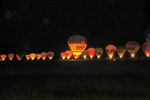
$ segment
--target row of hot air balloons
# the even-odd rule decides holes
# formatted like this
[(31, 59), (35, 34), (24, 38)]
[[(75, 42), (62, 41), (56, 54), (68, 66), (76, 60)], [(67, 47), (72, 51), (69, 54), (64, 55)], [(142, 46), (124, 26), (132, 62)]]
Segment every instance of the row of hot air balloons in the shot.
[[(74, 59), (78, 59), (80, 56), (81, 54), (85, 60), (86, 59), (88, 55), (90, 58), (91, 59), (96, 55), (98, 59), (101, 57), (104, 51), (102, 48), (89, 48), (86, 50), (87, 45), (87, 41), (85, 37), (80, 35), (74, 35), (70, 37), (68, 41), (68, 45), (70, 49), (70, 50), (65, 51), (60, 54), (62, 58), (63, 59), (67, 59), (65, 58), (70, 59), (73, 55)], [(120, 46), (116, 47), (115, 45), (111, 44), (110, 44), (105, 47), (105, 51), (107, 52), (109, 58), (112, 59), (115, 53), (116, 51), (121, 59), (122, 57), (123, 59), (124, 54), (125, 56), (126, 51), (130, 53), (131, 58), (134, 58), (136, 54), (140, 48), (140, 46), (139, 42), (135, 41), (130, 41), (128, 42), (127, 42), (125, 46)], [(142, 44), (142, 47), (141, 47), (146, 56), (146, 57), (150, 57), (150, 42), (146, 42)]]
[(5, 61), (8, 56), (8, 58), (11, 62), (16, 56), (16, 58), (18, 61), (22, 60), (23, 57), (27, 58), (25, 59), (29, 61), (29, 60), (33, 60), (32, 61), (36, 59), (38, 60), (43, 59), (41, 60), (45, 60), (48, 56), (49, 60), (52, 60), (54, 56), (54, 52), (50, 51), (49, 52), (35, 53), (33, 53), (22, 55), (10, 53), (8, 55), (4, 54), (2, 54), (0, 55), (0, 59), (3, 61)]

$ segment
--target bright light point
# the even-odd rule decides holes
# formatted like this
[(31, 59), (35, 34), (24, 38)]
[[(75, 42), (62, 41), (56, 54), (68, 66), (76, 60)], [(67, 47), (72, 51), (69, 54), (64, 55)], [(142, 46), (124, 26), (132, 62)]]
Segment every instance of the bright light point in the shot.
[(135, 54), (133, 53), (131, 53), (131, 58), (134, 58), (135, 56)]
[(88, 55), (83, 55), (83, 57), (86, 61), (87, 56)]
[(150, 57), (150, 54), (146, 54), (147, 57)]
[(92, 57), (94, 56), (90, 55), (90, 59), (94, 58)]
[(101, 56), (98, 55), (97, 57), (99, 60)]

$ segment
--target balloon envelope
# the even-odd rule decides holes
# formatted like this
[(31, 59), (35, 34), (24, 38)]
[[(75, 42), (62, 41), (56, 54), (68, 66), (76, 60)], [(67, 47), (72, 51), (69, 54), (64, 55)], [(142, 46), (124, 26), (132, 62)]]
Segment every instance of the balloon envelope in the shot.
[(46, 52), (42, 52), (41, 55), (42, 59), (45, 60), (47, 56), (47, 53)]
[(49, 59), (51, 60), (54, 56), (54, 52), (50, 51), (47, 53)]
[(22, 56), (18, 54), (16, 54), (16, 57), (19, 62), (22, 58)]
[(142, 44), (142, 49), (146, 56), (146, 57), (150, 57), (150, 42), (146, 42)]
[(31, 55), (27, 54), (25, 56), (27, 60), (30, 60), (30, 56)]
[(8, 57), (7, 56), (6, 54), (1, 54), (0, 56), (2, 61), (6, 61), (4, 60)]
[(102, 56), (103, 52), (103, 49), (101, 48), (96, 48), (96, 55), (98, 59)]
[(68, 60), (69, 60), (72, 55), (72, 51), (70, 50), (66, 50), (68, 51), (65, 51), (66, 56)]
[(109, 44), (111, 45), (107, 45), (105, 48), (106, 51), (110, 59), (112, 59), (117, 49), (115, 45)]
[(9, 53), (8, 56), (9, 60), (12, 61), (14, 57), (14, 54), (13, 53)]
[(66, 53), (65, 52), (61, 52), (61, 56), (63, 60), (66, 58)]
[(39, 60), (40, 60), (41, 56), (41, 54), (36, 54), (36, 59)]
[(130, 41), (128, 42), (127, 42), (125, 46), (126, 46), (127, 51), (129, 52), (131, 57), (134, 58), (136, 53), (140, 48), (140, 46), (139, 42), (134, 41)]
[(86, 59), (88, 54), (87, 50), (86, 50), (82, 52), (83, 59), (87, 60)]
[(70, 37), (68, 41), (68, 45), (70, 48), (72, 52), (75, 59), (78, 59), (79, 57), (86, 48), (87, 46), (87, 41), (85, 37), (80, 35), (74, 35)]
[(91, 59), (94, 57), (95, 53), (95, 48), (88, 48), (88, 50), (87, 51), (90, 58)]
[(121, 46), (119, 47), (117, 47), (117, 52), (120, 58), (122, 58), (124, 55), (126, 51), (125, 47)]
[(31, 60), (34, 60), (36, 58), (36, 54), (35, 53), (31, 53), (30, 56)]

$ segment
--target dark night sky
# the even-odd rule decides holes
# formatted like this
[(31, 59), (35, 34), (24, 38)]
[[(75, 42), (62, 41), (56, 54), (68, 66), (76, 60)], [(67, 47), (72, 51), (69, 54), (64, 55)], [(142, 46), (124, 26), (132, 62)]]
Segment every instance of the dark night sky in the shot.
[(62, 1), (56, 0), (40, 0), (36, 1), (26, 0), (3, 0), (2, 18), (2, 23), (1, 23), (3, 27), (1, 31), (2, 36), (1, 37), (1, 52), (10, 52), (10, 51), (14, 52), (27, 51), (27, 52), (32, 51), (37, 51), (37, 52), (45, 50), (60, 50), (62, 51), (68, 49), (67, 43), (68, 37), (74, 34), (79, 34), (83, 35), (87, 38), (88, 42), (88, 47), (105, 47), (108, 43), (113, 43), (116, 45), (124, 45), (127, 41), (132, 40), (136, 40), (140, 42), (144, 42), (144, 29), (149, 23), (147, 16), (150, 16), (146, 13), (145, 9), (147, 9), (143, 0), (99, 0), (99, 2), (82, 0), (84, 1), (78, 0), (73, 1), (69, 0)]

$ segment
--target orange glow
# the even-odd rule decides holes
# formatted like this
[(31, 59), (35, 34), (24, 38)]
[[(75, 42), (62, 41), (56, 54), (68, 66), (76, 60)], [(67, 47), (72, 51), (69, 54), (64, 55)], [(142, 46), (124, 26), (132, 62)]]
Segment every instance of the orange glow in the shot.
[(103, 53), (103, 49), (101, 48), (96, 48), (96, 55), (99, 60), (100, 58), (101, 57)]
[(46, 60), (47, 54), (46, 52), (42, 52), (41, 54), (42, 60)]
[(7, 56), (6, 54), (1, 54), (0, 56), (2, 61), (6, 61), (4, 60), (8, 57)]
[(146, 55), (148, 57), (150, 57), (150, 52), (147, 52)]
[(95, 48), (89, 48), (87, 51), (90, 58), (91, 59), (94, 57), (95, 53)]
[(135, 58), (135, 53), (130, 53), (131, 58)]
[(123, 47), (118, 47), (117, 50), (117, 52), (120, 58), (122, 59), (126, 51), (127, 50)]
[(32, 61), (36, 58), (36, 54), (35, 53), (31, 53), (30, 56), (30, 57)]
[(12, 61), (14, 57), (14, 54), (10, 53), (9, 55), (8, 53), (8, 57), (10, 61)]
[(68, 45), (70, 48), (72, 52), (75, 59), (78, 59), (79, 57), (86, 48), (87, 46), (86, 38), (80, 35), (74, 35), (70, 37), (68, 41)]
[(112, 59), (117, 49), (115, 45), (109, 44), (111, 45), (107, 45), (105, 48), (106, 51), (110, 59)]
[(30, 60), (30, 55), (26, 54), (25, 56), (27, 60)]
[(82, 55), (84, 60), (88, 59), (87, 58), (87, 56), (88, 54), (86, 49), (85, 51), (83, 51)]
[(48, 54), (49, 61), (50, 59), (51, 61), (54, 56), (54, 52), (50, 51), (46, 54)]
[(18, 55), (20, 54), (16, 54), (16, 57), (19, 62), (21, 60), (21, 56)]
[(65, 52), (61, 52), (61, 56), (63, 60), (66, 58), (66, 53)]
[(142, 49), (146, 56), (147, 57), (149, 58), (150, 56), (150, 42), (146, 42), (142, 44)]
[(72, 55), (72, 51), (71, 50), (67, 50), (65, 53), (68, 60), (69, 60)]
[(36, 59), (39, 60), (40, 60), (41, 56), (41, 54), (36, 54)]

